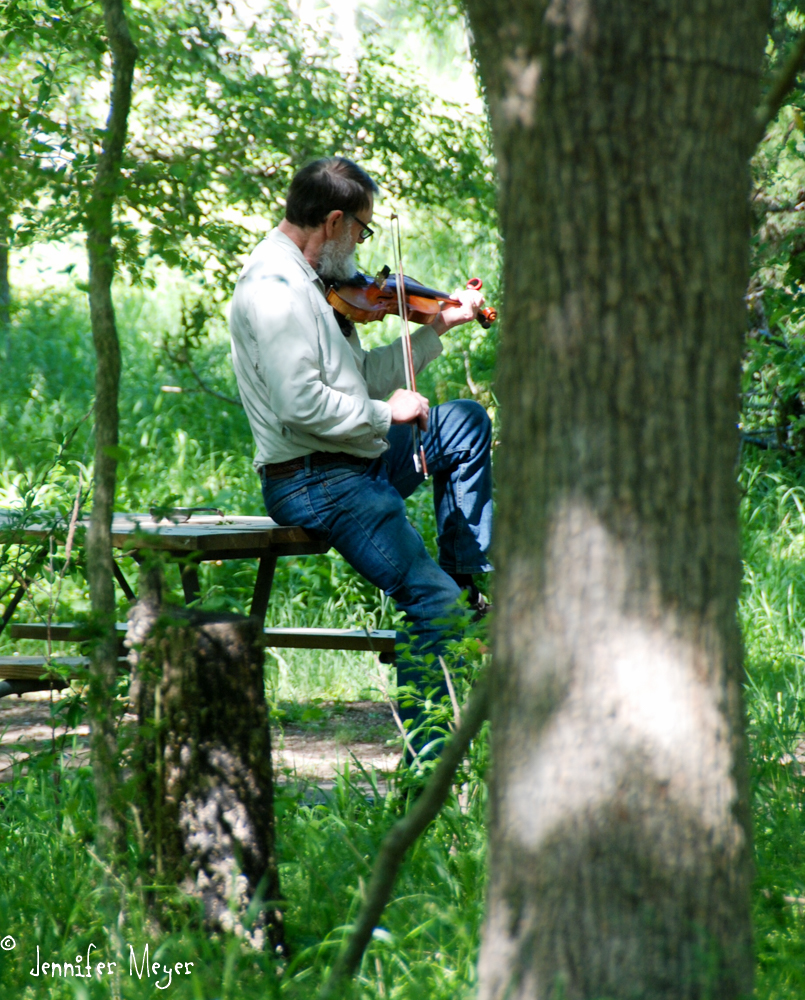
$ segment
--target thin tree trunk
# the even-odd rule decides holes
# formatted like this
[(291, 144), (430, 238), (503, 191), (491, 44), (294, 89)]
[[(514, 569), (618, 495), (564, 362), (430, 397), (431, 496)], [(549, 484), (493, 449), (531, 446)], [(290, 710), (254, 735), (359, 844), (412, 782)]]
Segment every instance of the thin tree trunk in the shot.
[(120, 369), (120, 351), (111, 292), (115, 268), (113, 241), (113, 216), (130, 105), (133, 73), (137, 52), (130, 36), (121, 0), (103, 0), (105, 25), (112, 56), (112, 89), (110, 110), (87, 216), (87, 246), (89, 261), (89, 299), (93, 339), (96, 353), (95, 450), (94, 499), (87, 541), (87, 563), (92, 609), (100, 630), (92, 658), (89, 700), (93, 769), (97, 798), (99, 837), (102, 850), (109, 851), (122, 844), (122, 825), (116, 809), (117, 775), (115, 723), (113, 696), (117, 670), (117, 640), (114, 627), (115, 607), (111, 537), (111, 526), (116, 480), (116, 448), (118, 440), (118, 389)]
[(506, 310), (497, 387), (503, 416), (496, 550), (496, 611), (488, 909), (479, 969), (479, 1000), (558, 998), (735, 998), (751, 994), (752, 954), (749, 911), (750, 841), (736, 601), (740, 579), (735, 476), (738, 371), (748, 270), (748, 176), (767, 4), (756, 0), (468, 0), (475, 46), (489, 101), (501, 178), (501, 220), (505, 243)]
[(10, 303), (11, 299), (9, 275), (9, 231), (10, 227), (8, 215), (0, 212), (0, 337), (6, 341), (5, 345), (6, 360), (10, 359), (10, 335), (9, 331), (10, 317)]

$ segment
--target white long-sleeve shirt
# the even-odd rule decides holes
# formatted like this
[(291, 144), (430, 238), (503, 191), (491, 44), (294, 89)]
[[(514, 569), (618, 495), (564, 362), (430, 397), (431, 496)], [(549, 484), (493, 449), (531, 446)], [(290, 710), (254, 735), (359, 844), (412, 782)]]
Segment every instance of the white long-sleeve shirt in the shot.
[[(382, 399), (406, 383), (401, 340), (364, 352), (356, 332), (346, 338), (326, 301), (323, 283), (297, 246), (277, 228), (254, 249), (242, 270), (233, 297), (230, 319), (233, 364), (241, 397), (256, 444), (255, 466), (287, 461), (315, 451), (344, 452), (372, 459), (389, 447), (385, 438), (391, 423), (391, 407)], [(419, 372), (443, 351), (439, 336), (427, 325), (411, 334), (415, 370)]]

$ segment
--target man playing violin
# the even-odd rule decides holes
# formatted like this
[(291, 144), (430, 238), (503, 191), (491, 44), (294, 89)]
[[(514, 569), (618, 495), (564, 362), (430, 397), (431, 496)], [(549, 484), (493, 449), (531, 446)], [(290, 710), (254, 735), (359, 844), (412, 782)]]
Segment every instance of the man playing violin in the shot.
[[(473, 574), (491, 570), (487, 556), (491, 533), (491, 425), (485, 410), (474, 400), (457, 400), (430, 408), (426, 397), (403, 388), (405, 377), (401, 340), (365, 352), (353, 325), (336, 316), (325, 298), (327, 284), (350, 279), (356, 273), (355, 247), (370, 238), (376, 182), (354, 162), (338, 157), (317, 160), (296, 173), (287, 195), (285, 219), (253, 250), (238, 279), (231, 310), (232, 358), (240, 393), (256, 443), (255, 468), (260, 476), (266, 511), (279, 524), (298, 525), (324, 536), (358, 572), (393, 598), (403, 611), (415, 654), (437, 653), (463, 590), (474, 608), (483, 611), (484, 603), (473, 582)], [(427, 552), (421, 537), (407, 520), (404, 501), (425, 478), (414, 466), (411, 423), (420, 426), (428, 469), (433, 478), (438, 536), (438, 565)], [(419, 372), (442, 352), (441, 334), (475, 318), (484, 301), (479, 291), (463, 289), (433, 322), (411, 333), (414, 368)], [(422, 687), (422, 669), (413, 661), (399, 665), (398, 682)], [(415, 708), (400, 713), (413, 720)]]

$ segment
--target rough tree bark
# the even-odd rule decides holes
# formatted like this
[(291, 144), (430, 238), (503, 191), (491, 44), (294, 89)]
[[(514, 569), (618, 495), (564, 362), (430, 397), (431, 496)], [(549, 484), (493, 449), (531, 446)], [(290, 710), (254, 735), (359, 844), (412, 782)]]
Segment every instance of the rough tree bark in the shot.
[[(141, 576), (141, 595), (131, 617), (127, 638), (133, 670), (130, 700), (140, 722), (133, 766), (138, 777), (138, 805), (158, 878), (180, 883), (185, 891), (202, 899), (209, 928), (230, 930), (261, 949), (267, 938), (276, 949), (284, 947), (274, 843), (273, 784), (270, 732), (264, 691), (262, 622), (230, 614), (161, 607), (158, 578), (151, 572), (146, 584)], [(263, 903), (255, 905), (258, 891)]]
[(748, 269), (748, 172), (767, 10), (766, 0), (468, 0), (475, 50), (487, 92), (501, 177), (501, 220), (505, 243), (506, 312), (497, 380), (503, 423), (498, 475), (496, 630), (492, 709), (493, 761), (488, 908), (479, 971), (481, 1000), (545, 998), (735, 998), (751, 994), (752, 956), (749, 913), (750, 842), (736, 602), (740, 578), (735, 477), (738, 370)]
[(93, 649), (90, 677), (89, 708), (93, 770), (97, 798), (99, 845), (106, 852), (122, 846), (123, 829), (116, 805), (118, 791), (115, 722), (112, 697), (117, 673), (117, 639), (115, 631), (115, 604), (111, 536), (111, 525), (116, 482), (116, 448), (118, 440), (118, 390), (120, 370), (120, 351), (111, 292), (115, 268), (115, 254), (113, 244), (113, 217), (130, 106), (132, 81), (137, 52), (129, 32), (121, 0), (103, 0), (104, 19), (112, 60), (112, 88), (109, 113), (86, 219), (91, 325), (96, 355), (95, 442), (94, 498), (87, 540), (87, 566), (92, 608), (100, 636)]

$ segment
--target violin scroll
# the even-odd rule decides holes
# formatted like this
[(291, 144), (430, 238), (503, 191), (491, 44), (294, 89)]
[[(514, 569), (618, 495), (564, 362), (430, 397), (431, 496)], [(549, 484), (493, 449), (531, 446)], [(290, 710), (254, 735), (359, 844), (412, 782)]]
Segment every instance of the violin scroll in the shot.
[[(490, 306), (479, 310), (476, 320), (485, 329), (489, 329), (493, 323), (498, 319), (498, 311)], [(466, 288), (472, 290), (480, 291), (483, 285), (482, 279), (475, 277), (468, 280), (466, 284)]]

